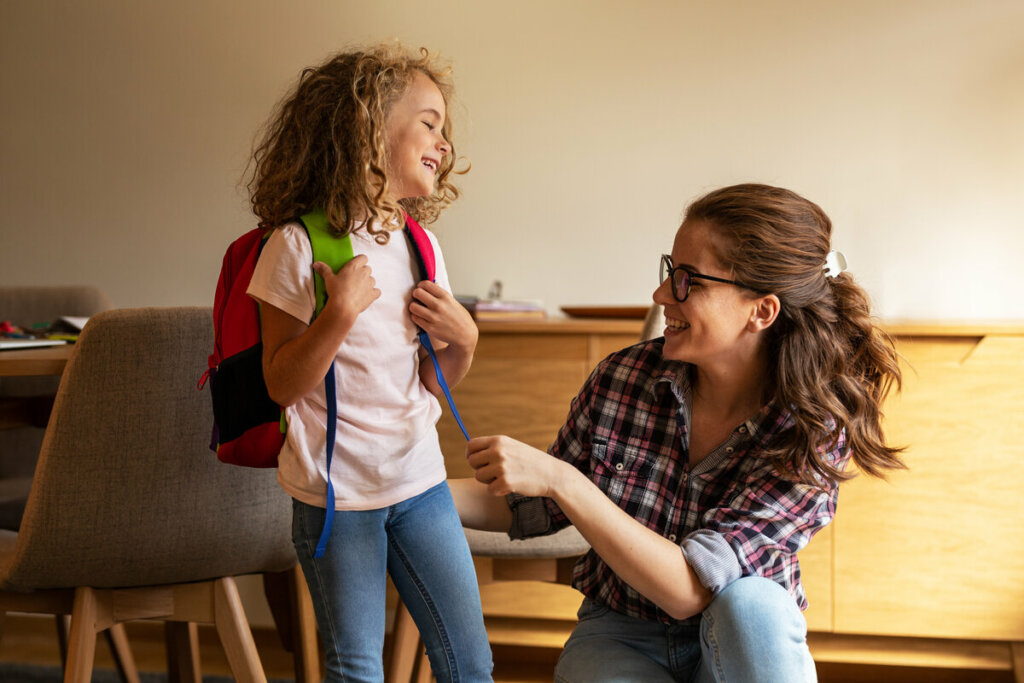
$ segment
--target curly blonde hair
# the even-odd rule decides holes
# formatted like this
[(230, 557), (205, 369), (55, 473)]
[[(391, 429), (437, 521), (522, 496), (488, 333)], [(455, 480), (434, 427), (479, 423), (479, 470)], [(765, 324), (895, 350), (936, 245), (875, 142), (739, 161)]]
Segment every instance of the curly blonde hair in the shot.
[(881, 477), (886, 470), (905, 467), (899, 456), (902, 449), (888, 446), (883, 436), (881, 404), (891, 389), (900, 387), (901, 373), (892, 339), (873, 322), (868, 296), (848, 272), (829, 279), (822, 268), (831, 246), (832, 221), (818, 205), (787, 189), (757, 184), (742, 184), (716, 190), (693, 202), (687, 209), (685, 221), (704, 221), (720, 239), (711, 241), (719, 261), (740, 281), (757, 291), (774, 293), (781, 302), (781, 313), (768, 335), (770, 395), (765, 397), (789, 411), (794, 426), (784, 431), (765, 453), (781, 469), (812, 485), (821, 478), (838, 482), (850, 477), (822, 460), (821, 454), (843, 439), (856, 465), (866, 473)]
[(404, 226), (403, 209), (420, 223), (435, 222), (441, 211), (459, 196), (459, 190), (449, 181), (456, 159), (450, 118), (446, 118), (441, 131), (452, 151), (442, 159), (432, 195), (397, 201), (389, 197), (386, 120), (393, 105), (406, 91), (419, 71), (435, 82), (447, 106), (454, 90), (447, 69), (439, 68), (424, 47), (415, 56), (396, 43), (337, 54), (319, 66), (304, 69), (293, 92), (280, 103), (263, 130), (247, 170), (251, 206), (262, 228), (276, 228), (314, 209), (323, 208), (333, 231), (340, 236), (348, 234), (356, 222), (366, 220), (366, 228), (380, 244), (389, 241), (388, 226)]

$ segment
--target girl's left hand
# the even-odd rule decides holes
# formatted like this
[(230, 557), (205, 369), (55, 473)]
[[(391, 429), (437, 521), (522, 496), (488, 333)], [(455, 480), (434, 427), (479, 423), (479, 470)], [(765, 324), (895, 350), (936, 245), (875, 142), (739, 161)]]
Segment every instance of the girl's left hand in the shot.
[(433, 339), (461, 350), (471, 352), (475, 349), (479, 334), (475, 323), (467, 309), (461, 304), (444, 288), (430, 281), (420, 281), (412, 293), (413, 298), (409, 310), (413, 322), (427, 332)]

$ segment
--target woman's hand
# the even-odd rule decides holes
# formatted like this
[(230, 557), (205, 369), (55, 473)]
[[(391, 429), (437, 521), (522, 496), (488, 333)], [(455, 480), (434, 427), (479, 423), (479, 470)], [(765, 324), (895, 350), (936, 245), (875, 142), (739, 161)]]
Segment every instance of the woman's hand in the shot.
[(471, 355), (475, 350), (478, 339), (478, 330), (469, 312), (444, 288), (430, 281), (420, 281), (413, 291), (409, 311), (414, 323), (428, 333), (434, 340), (453, 347), (462, 353)]
[(566, 468), (575, 474), (575, 469), (566, 463), (551, 456), (547, 453), (505, 436), (488, 436), (471, 439), (467, 446), (467, 461), (475, 471), (475, 478), (488, 486), (488, 491), (494, 496), (503, 496), (513, 492), (527, 496), (553, 496), (569, 473)]
[[(597, 553), (620, 578), (677, 619), (684, 619), (700, 612), (711, 602), (710, 592), (702, 586), (677, 543), (648, 528), (619, 507), (583, 473), (568, 463), (506, 436), (488, 436), (472, 439), (467, 446), (468, 461), (475, 471), (475, 479), (488, 485), (488, 492), (495, 496), (503, 496), (513, 492), (527, 496), (541, 496), (551, 498)], [(491, 517), (465, 505), (470, 522), (483, 527)]]

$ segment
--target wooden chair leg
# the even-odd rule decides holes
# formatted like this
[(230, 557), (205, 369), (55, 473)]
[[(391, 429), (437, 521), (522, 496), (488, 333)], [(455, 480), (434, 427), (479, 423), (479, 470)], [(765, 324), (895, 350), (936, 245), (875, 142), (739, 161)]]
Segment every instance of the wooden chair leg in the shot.
[(122, 681), (126, 683), (140, 683), (139, 673), (129, 644), (125, 627), (123, 623), (116, 623), (103, 632), (110, 649), (114, 662)]
[(294, 647), (295, 679), (297, 683), (316, 683), (322, 679), (317, 629), (311, 596), (300, 566), (296, 565), (289, 573), (290, 577), (289, 586), (292, 608), (292, 639)]
[(68, 652), (68, 633), (70, 629), (71, 618), (70, 615), (58, 614), (55, 617), (56, 632), (61, 662), (63, 667), (66, 667)]
[(78, 587), (75, 592), (68, 646), (68, 654), (65, 668), (64, 683), (90, 683), (94, 662), (98, 615), (98, 607), (96, 593), (89, 587)]
[(289, 572), (267, 572), (262, 574), (263, 591), (269, 606), (277, 634), (285, 651), (291, 653), (296, 649), (293, 640), (293, 612), (291, 604), (291, 583)]
[[(140, 683), (138, 670), (127, 637), (126, 631), (123, 624), (115, 624), (103, 632), (121, 681), (125, 683)], [(66, 674), (67, 670), (68, 646), (68, 636), (72, 617), (68, 615), (59, 614), (55, 615), (56, 631), (62, 666)]]
[(403, 602), (399, 601), (394, 622), (392, 652), (390, 670), (387, 677), (388, 683), (410, 683), (417, 659), (417, 654), (421, 647), (419, 634), (411, 615)]
[(1024, 683), (1024, 641), (1020, 642), (1013, 642), (1010, 644), (1011, 650), (1011, 658), (1015, 683)]
[(261, 664), (252, 634), (247, 621), (235, 580), (230, 577), (224, 577), (214, 581), (214, 615), (216, 628), (235, 679), (242, 683), (266, 683), (266, 676)]
[(427, 656), (425, 648), (420, 647), (419, 661), (417, 665), (416, 676), (416, 683), (428, 683), (433, 680), (432, 672), (428, 656)]
[(199, 653), (198, 630), (197, 624), (192, 622), (166, 621), (165, 626), (165, 638), (167, 661), (168, 679), (169, 683), (201, 683), (202, 679)]
[(321, 680), (321, 661), (316, 623), (311, 598), (300, 566), (296, 565), (285, 572), (262, 574), (264, 592), (271, 610), (277, 633), (285, 650), (293, 655), (295, 677), (296, 683), (316, 683)]

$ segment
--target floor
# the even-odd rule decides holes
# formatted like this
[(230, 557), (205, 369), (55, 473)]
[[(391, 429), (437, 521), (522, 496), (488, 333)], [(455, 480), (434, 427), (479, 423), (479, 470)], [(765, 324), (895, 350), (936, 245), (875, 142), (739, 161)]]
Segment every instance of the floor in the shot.
[[(855, 665), (819, 664), (818, 671), (820, 683), (1014, 683), (1010, 672), (964, 671)], [(60, 662), (54, 618), (12, 614), (4, 620), (0, 650), (0, 661), (16, 661), (55, 665)], [(549, 682), (558, 651), (546, 648), (496, 647), (494, 651), (495, 663), (494, 683), (532, 683)], [(136, 622), (127, 625), (129, 637), (139, 669), (143, 671), (166, 671), (162, 625), (149, 622)], [(268, 678), (293, 678), (291, 656), (281, 648), (275, 633), (269, 629), (254, 629), (254, 636)], [(212, 628), (200, 627), (202, 669), (205, 674), (229, 674), (226, 660)], [(97, 643), (96, 667), (114, 668), (105, 642)]]

